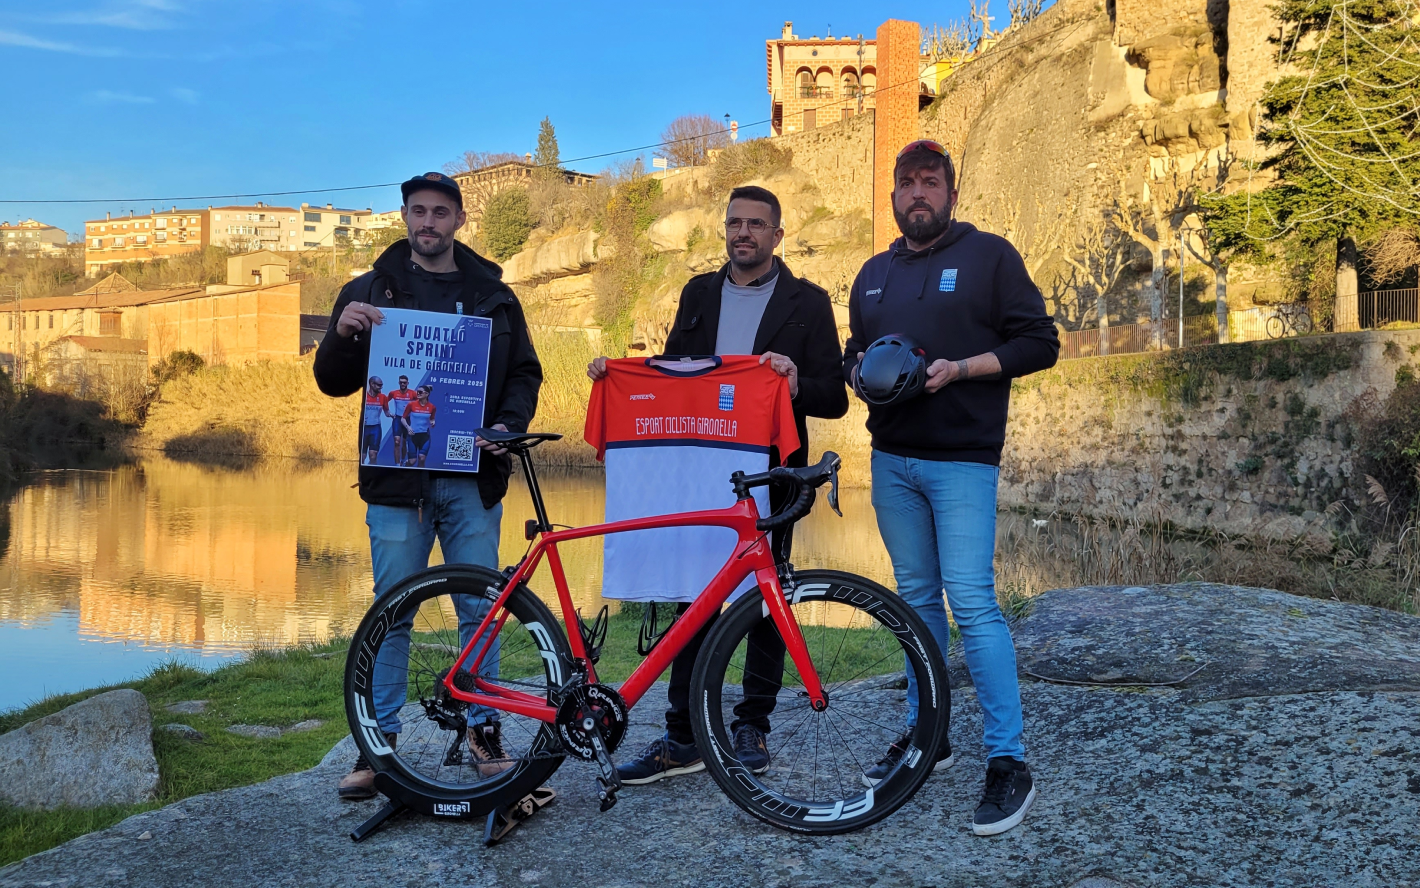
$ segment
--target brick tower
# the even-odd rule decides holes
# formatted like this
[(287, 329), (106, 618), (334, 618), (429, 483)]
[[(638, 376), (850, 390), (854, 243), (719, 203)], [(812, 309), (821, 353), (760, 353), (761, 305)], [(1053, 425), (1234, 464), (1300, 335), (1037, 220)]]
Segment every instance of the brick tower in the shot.
[(873, 252), (882, 252), (899, 235), (892, 209), (893, 171), (895, 156), (902, 146), (918, 137), (920, 40), (919, 25), (915, 22), (888, 20), (878, 28), (876, 42), (878, 70), (874, 132), (873, 225)]

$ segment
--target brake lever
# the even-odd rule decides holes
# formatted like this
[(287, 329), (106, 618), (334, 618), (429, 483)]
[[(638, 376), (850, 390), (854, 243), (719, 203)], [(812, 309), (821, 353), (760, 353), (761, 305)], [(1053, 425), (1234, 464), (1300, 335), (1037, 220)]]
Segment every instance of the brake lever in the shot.
[(835, 514), (842, 518), (842, 513), (839, 507), (838, 488), (838, 469), (840, 464), (839, 460), (835, 459), (831, 468), (831, 488), (827, 498), (828, 503)]

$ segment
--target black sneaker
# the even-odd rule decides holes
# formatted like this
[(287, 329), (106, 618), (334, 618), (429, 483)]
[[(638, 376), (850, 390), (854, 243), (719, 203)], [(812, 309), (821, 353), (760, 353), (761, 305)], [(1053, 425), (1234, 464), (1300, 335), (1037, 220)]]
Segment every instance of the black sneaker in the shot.
[(735, 755), (742, 765), (757, 775), (765, 773), (768, 769), (770, 761), (764, 733), (754, 726), (745, 724), (734, 731), (733, 742)]
[[(902, 759), (911, 745), (914, 729), (908, 728), (900, 738), (892, 743), (884, 757), (866, 771), (862, 778), (864, 785), (871, 787), (877, 785)], [(949, 741), (944, 740), (938, 752), (937, 760), (933, 767), (934, 772), (946, 769), (954, 764), (954, 758)]]
[(989, 759), (983, 796), (973, 818), (973, 832), (979, 836), (990, 836), (1008, 831), (1021, 823), (1034, 801), (1036, 790), (1028, 768), (1024, 762), (1005, 757)]
[(622, 784), (633, 785), (647, 784), (668, 777), (689, 774), (704, 770), (705, 766), (697, 747), (694, 743), (681, 744), (664, 737), (647, 745), (638, 759), (617, 766), (617, 772)]

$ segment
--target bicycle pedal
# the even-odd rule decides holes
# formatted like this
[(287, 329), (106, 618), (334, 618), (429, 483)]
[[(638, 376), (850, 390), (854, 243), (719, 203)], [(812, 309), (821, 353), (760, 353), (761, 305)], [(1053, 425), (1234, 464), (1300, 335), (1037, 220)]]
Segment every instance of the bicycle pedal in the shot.
[(600, 802), (599, 809), (601, 813), (605, 813), (615, 806), (618, 800), (617, 793), (618, 787), (611, 786), (599, 776), (597, 779), (600, 788), (598, 795)]

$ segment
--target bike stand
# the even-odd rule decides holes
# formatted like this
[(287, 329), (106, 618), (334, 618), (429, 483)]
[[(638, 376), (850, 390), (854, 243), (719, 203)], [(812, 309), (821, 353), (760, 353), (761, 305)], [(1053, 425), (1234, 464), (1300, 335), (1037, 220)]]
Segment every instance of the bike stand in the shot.
[(520, 824), (551, 803), (556, 797), (555, 790), (545, 786), (536, 789), (511, 806), (500, 807), (490, 812), (487, 818), (484, 835), (484, 846), (493, 846)]
[(410, 809), (398, 802), (387, 800), (383, 806), (371, 817), (354, 829), (350, 834), (351, 841), (359, 843), (381, 828), (390, 820), (404, 813), (408, 813)]

